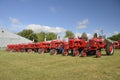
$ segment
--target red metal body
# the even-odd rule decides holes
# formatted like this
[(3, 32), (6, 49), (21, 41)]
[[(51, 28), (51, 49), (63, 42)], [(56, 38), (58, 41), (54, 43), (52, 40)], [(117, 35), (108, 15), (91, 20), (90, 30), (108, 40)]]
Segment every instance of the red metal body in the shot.
[(27, 51), (27, 47), (28, 45), (23, 43), (23, 44), (18, 45), (20, 46), (20, 51), (22, 52), (26, 52)]
[(49, 50), (50, 46), (50, 42), (46, 42), (48, 41), (44, 42), (41, 42), (37, 43), (37, 47), (38, 53), (44, 53), (47, 52), (45, 53), (49, 52), (50, 48)]
[(87, 43), (88, 42), (84, 39), (80, 38), (69, 38), (68, 43), (68, 47), (67, 44), (65, 48), (64, 46), (63, 55), (67, 56), (65, 55), (68, 55), (69, 51), (75, 56), (78, 56), (81, 52), (82, 50), (86, 49)]
[(106, 44), (102, 39), (103, 38), (93, 38), (91, 39), (90, 39), (88, 44), (89, 46), (88, 50), (90, 51), (95, 50), (99, 50), (103, 48), (105, 48)]
[(80, 38), (76, 39), (72, 38), (70, 39), (69, 40), (69, 49), (73, 50), (74, 49), (84, 49), (85, 48), (87, 44), (86, 40)]
[(25, 48), (26, 51), (29, 52), (37, 51), (37, 44), (35, 43), (28, 43)]

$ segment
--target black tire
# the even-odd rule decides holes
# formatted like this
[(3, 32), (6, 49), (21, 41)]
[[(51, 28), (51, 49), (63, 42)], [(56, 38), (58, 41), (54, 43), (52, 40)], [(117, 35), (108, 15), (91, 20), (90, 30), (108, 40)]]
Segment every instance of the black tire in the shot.
[(108, 43), (106, 46), (106, 54), (109, 55), (113, 55), (114, 53), (114, 47), (112, 43)]
[(34, 49), (35, 54), (37, 52), (39, 51), (36, 49)]
[(99, 58), (101, 57), (101, 50), (97, 50), (96, 53), (96, 57)]
[(48, 49), (44, 49), (44, 53), (48, 53), (50, 51)]
[(74, 51), (73, 49), (73, 56), (79, 56), (79, 52), (76, 48)]
[(56, 55), (57, 54), (57, 50), (56, 49), (52, 49), (51, 51), (50, 49), (50, 54), (52, 55)]
[(86, 57), (87, 55), (87, 54), (86, 50), (82, 50), (81, 53), (81, 57)]
[(44, 49), (38, 49), (38, 53), (41, 54), (45, 53), (44, 52)]

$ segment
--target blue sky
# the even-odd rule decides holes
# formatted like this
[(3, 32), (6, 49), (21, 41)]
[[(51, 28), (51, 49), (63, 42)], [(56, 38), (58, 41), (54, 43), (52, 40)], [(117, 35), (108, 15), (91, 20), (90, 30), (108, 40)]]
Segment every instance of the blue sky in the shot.
[(103, 30), (105, 35), (110, 36), (119, 32), (120, 32), (120, 0), (0, 0), (0, 26), (15, 33), (20, 31), (24, 29), (32, 29), (36, 32), (44, 31), (48, 32), (63, 33), (67, 30), (71, 30), (72, 32), (81, 34), (81, 33), (85, 32), (90, 35), (91, 35), (95, 32), (100, 32), (100, 30)]

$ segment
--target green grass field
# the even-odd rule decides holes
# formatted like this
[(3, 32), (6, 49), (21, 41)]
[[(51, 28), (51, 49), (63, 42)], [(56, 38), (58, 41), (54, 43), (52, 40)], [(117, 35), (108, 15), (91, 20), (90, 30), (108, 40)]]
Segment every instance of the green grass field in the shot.
[[(0, 51), (0, 80), (120, 80), (120, 50), (115, 50), (115, 52), (113, 56), (105, 56), (105, 55), (100, 58), (94, 58), (94, 56), (84, 57), (74, 57), (70, 56), (54, 55), (49, 55), (48, 53), (44, 54), (40, 54), (34, 53), (35, 54), (19, 53), (15, 53), (3, 51)], [(105, 53), (104, 51), (101, 53)]]

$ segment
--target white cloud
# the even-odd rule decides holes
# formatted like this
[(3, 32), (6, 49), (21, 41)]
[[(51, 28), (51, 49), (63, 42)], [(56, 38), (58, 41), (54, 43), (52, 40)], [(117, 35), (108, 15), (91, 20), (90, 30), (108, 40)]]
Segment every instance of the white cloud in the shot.
[(9, 29), (10, 31), (17, 32), (23, 29), (24, 27), (24, 26), (18, 19), (11, 17), (9, 17), (9, 19), (11, 23)]
[(113, 34), (115, 35), (120, 33), (118, 31), (114, 31)]
[(31, 29), (35, 32), (37, 33), (43, 31), (47, 32), (51, 32), (56, 33), (56, 34), (61, 33), (66, 31), (67, 30), (61, 27), (56, 27), (44, 26), (36, 24), (31, 24), (27, 26), (26, 29)]
[(99, 33), (101, 31), (97, 29), (97, 30), (94, 31), (94, 33)]
[(15, 18), (9, 17), (9, 21), (10, 20), (12, 24), (17, 24), (18, 25), (22, 24), (19, 20)]
[(97, 29), (93, 32), (95, 33), (99, 33), (103, 32), (103, 29)]
[(81, 29), (86, 28), (88, 23), (88, 19), (85, 19), (85, 20), (78, 22), (78, 24), (77, 29)]

